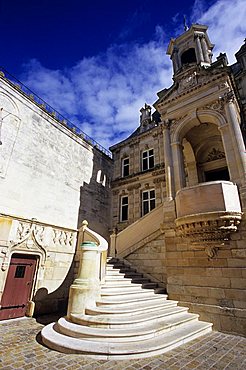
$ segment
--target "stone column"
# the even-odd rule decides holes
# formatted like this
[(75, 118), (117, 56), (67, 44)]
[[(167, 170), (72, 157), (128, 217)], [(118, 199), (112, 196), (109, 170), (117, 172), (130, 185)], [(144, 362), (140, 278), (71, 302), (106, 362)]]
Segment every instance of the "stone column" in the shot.
[(68, 306), (68, 310), (67, 314), (70, 319), (72, 314), (84, 314), (86, 307), (94, 306), (96, 302), (100, 295), (100, 290), (99, 269), (98, 262), (99, 260), (98, 255), (101, 251), (101, 248), (97, 246), (97, 244), (93, 242), (83, 242), (81, 245), (81, 250), (82, 254), (79, 269), (78, 276), (70, 287), (69, 296)]
[(208, 53), (208, 51), (206, 42), (205, 37), (203, 34), (201, 37), (201, 44), (203, 56), (203, 58), (206, 63), (210, 63), (210, 59)]
[(226, 160), (228, 168), (231, 181), (236, 182), (238, 182), (240, 178), (240, 174), (239, 173), (238, 168), (235, 164), (236, 162), (236, 158), (233, 146), (233, 143), (231, 139), (231, 134), (229, 126), (229, 124), (225, 124), (225, 125), (218, 127), (219, 131), (221, 132), (221, 136), (225, 152)]
[(186, 186), (185, 177), (184, 167), (183, 148), (182, 144), (179, 142), (175, 142), (171, 144), (173, 156), (174, 179), (175, 189), (175, 193)]
[(230, 128), (232, 140), (234, 141), (234, 145), (233, 145), (236, 158), (236, 164), (238, 168), (241, 180), (245, 182), (246, 176), (246, 156), (245, 147), (241, 130), (239, 122), (235, 105), (235, 97), (232, 91), (231, 91), (222, 97), (225, 104), (225, 108), (226, 116)]
[(203, 62), (203, 54), (201, 45), (200, 36), (201, 35), (195, 34), (196, 51), (197, 57), (197, 61), (198, 63)]
[(176, 73), (180, 67), (179, 62), (178, 56), (178, 52), (177, 48), (174, 47), (171, 59), (172, 59), (173, 65), (174, 73)]
[(170, 132), (170, 121), (168, 120), (164, 122), (163, 121), (162, 128), (163, 132), (164, 148), (164, 155), (165, 167), (166, 187), (166, 192), (167, 198), (168, 200), (172, 200), (174, 195), (174, 191), (173, 170), (173, 164), (171, 147)]
[(115, 228), (114, 227), (113, 232), (110, 236), (110, 252), (109, 254), (111, 257), (115, 257), (116, 255), (116, 246), (117, 232), (117, 228)]

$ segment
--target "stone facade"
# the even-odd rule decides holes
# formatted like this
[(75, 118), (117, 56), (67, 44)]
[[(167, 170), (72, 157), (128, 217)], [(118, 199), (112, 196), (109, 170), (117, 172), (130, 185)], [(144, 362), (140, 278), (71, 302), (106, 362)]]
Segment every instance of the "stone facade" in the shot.
[[(113, 175), (112, 182), (112, 160), (58, 120), (2, 76), (0, 80), (1, 145), (0, 168), (1, 215), (0, 232), (1, 254), (0, 292), (3, 292), (12, 255), (36, 255), (38, 262), (30, 299), (35, 301), (37, 312), (51, 311), (59, 308), (66, 300), (68, 289), (74, 274), (73, 264), (78, 230), (83, 219), (87, 219), (91, 228), (107, 238), (108, 228), (112, 228), (110, 254), (122, 257), (159, 283), (165, 285), (170, 298), (178, 300), (206, 320), (213, 322), (215, 329), (246, 335), (246, 277), (245, 273), (246, 261), (245, 247), (246, 227), (245, 219), (246, 207), (246, 154), (244, 145), (246, 94), (246, 50), (244, 44), (236, 55), (238, 62), (229, 67), (225, 54), (220, 54), (216, 61), (212, 61), (213, 45), (208, 38), (206, 26), (192, 25), (190, 29), (169, 43), (167, 54), (171, 57), (173, 65), (173, 86), (158, 92), (158, 99), (154, 104), (155, 112), (151, 114), (151, 107), (147, 104), (141, 109), (140, 125), (130, 137), (111, 148), (113, 155)], [(77, 269), (80, 256), (78, 252), (76, 257)]]
[[(122, 230), (127, 226), (134, 222), (144, 215), (143, 204), (143, 192), (146, 192), (146, 196), (151, 195), (149, 191), (154, 190), (155, 208), (162, 203), (165, 197), (165, 189), (164, 182), (165, 178), (164, 165), (164, 155), (162, 131), (159, 125), (159, 117), (150, 117), (150, 107), (146, 105), (141, 111), (141, 123), (139, 128), (126, 140), (110, 148), (113, 154), (114, 170), (113, 180), (111, 184), (112, 190), (112, 226), (118, 230)], [(128, 197), (128, 206), (127, 217), (122, 220), (122, 206), (121, 202), (123, 197)], [(124, 176), (124, 161), (129, 158), (129, 164), (128, 171)], [(143, 163), (144, 159), (143, 156), (145, 152), (146, 156), (146, 163)], [(147, 199), (145, 203), (150, 203)], [(153, 162), (150, 161), (153, 157)]]
[[(202, 319), (213, 322), (215, 329), (246, 335), (245, 274), (246, 260), (244, 251), (245, 229), (245, 199), (246, 157), (243, 136), (246, 94), (245, 86), (245, 44), (236, 55), (238, 61), (234, 66), (228, 67), (226, 55), (222, 53), (214, 63), (211, 56), (213, 45), (208, 38), (206, 26), (193, 25), (190, 29), (170, 42), (167, 53), (172, 58), (174, 74), (172, 86), (159, 92), (154, 107), (160, 116), (160, 120), (153, 127), (145, 125), (146, 133), (142, 133), (142, 123), (133, 136), (112, 148), (115, 166), (113, 183), (115, 187), (113, 216), (115, 226), (121, 230), (120, 217), (119, 197), (127, 193), (127, 186), (138, 187), (139, 177), (134, 173), (128, 178), (119, 178), (122, 158), (129, 155), (129, 162), (139, 160), (139, 151), (130, 152), (129, 143), (133, 141), (140, 147), (146, 145), (143, 139), (147, 135), (160, 143), (154, 152), (158, 164), (164, 162), (163, 174), (165, 178), (160, 180), (162, 191), (160, 200), (156, 195), (156, 205), (162, 204), (163, 213), (161, 218), (155, 216), (156, 210), (152, 210), (142, 218), (132, 217), (132, 209), (130, 199), (128, 209), (128, 227), (121, 231), (115, 230), (112, 240), (114, 249), (118, 255), (125, 258), (142, 271), (150, 273), (161, 282), (165, 284), (170, 298), (179, 300), (181, 305), (188, 305), (193, 312), (200, 314)], [(128, 235), (140, 234), (136, 247), (126, 248), (124, 241), (129, 242)], [(150, 240), (145, 232), (149, 222), (154, 232), (163, 232)], [(142, 203), (139, 196), (138, 205)]]
[(35, 101), (33, 96), (28, 96), (10, 81), (2, 75), (0, 81), (1, 133), (0, 158), (0, 210), (1, 214), (0, 223), (0, 297), (4, 290), (9, 266), (13, 255), (35, 255), (38, 261), (32, 288), (31, 299), (36, 302), (36, 312), (40, 313), (54, 311), (65, 302), (70, 284), (73, 279), (73, 263), (78, 229), (85, 218), (92, 227), (108, 239), (110, 212), (110, 183), (112, 168), (112, 160), (46, 111), (43, 106), (38, 105)]

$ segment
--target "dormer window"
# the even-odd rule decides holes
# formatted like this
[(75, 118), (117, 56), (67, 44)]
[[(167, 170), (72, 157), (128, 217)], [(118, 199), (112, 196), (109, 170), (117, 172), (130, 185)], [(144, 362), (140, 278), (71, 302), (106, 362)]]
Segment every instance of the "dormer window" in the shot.
[(129, 171), (130, 173), (129, 168), (130, 170), (129, 161), (129, 157), (127, 157), (123, 159), (122, 162), (122, 177), (130, 176), (129, 175)]
[(144, 171), (148, 170), (152, 168), (154, 168), (154, 151), (153, 149), (149, 149), (145, 151), (143, 151), (142, 156), (142, 170)]
[(196, 55), (195, 50), (194, 48), (189, 48), (189, 49), (183, 52), (181, 56), (181, 61), (182, 65), (194, 63), (197, 63)]

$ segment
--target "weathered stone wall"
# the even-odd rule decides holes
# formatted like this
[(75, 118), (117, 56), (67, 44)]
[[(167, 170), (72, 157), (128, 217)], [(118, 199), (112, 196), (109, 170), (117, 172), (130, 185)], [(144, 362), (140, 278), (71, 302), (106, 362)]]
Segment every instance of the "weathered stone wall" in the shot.
[(138, 272), (150, 275), (153, 279), (155, 281), (162, 283), (166, 286), (166, 252), (164, 239), (164, 235), (160, 234), (157, 238), (149, 242), (142, 247), (136, 250), (125, 258), (128, 261), (132, 264), (132, 266), (136, 267)]
[[(88, 192), (89, 201), (84, 207), (100, 208), (101, 204), (90, 203), (96, 198), (100, 203), (101, 187), (97, 185), (95, 175), (100, 168), (106, 177), (105, 189), (109, 187), (109, 179), (111, 175), (111, 160), (95, 149), (64, 126), (60, 124), (26, 98), (5, 83), (1, 80), (0, 101), (0, 106), (4, 108), (3, 113), (2, 136), (0, 163), (0, 179), (1, 209), (2, 213), (18, 215), (28, 218), (34, 218), (49, 223), (66, 227), (77, 228), (79, 208), (80, 210), (80, 218), (84, 217), (81, 205), (81, 194)], [(106, 211), (104, 223), (109, 217)], [(102, 205), (105, 209), (105, 199)]]
[[(84, 218), (89, 221), (90, 227), (107, 238), (110, 224), (110, 201), (109, 184), (112, 168), (112, 160), (77, 135), (63, 124), (59, 122), (9, 83), (1, 77), (0, 82), (0, 106), (3, 118), (1, 130), (0, 161), (0, 210), (3, 221), (0, 225), (0, 267), (4, 266), (0, 271), (0, 299), (3, 290), (12, 253), (33, 254), (39, 257), (38, 271), (32, 296), (36, 303), (36, 308), (39, 313), (54, 311), (66, 301), (69, 286), (73, 278), (73, 263), (76, 241), (76, 231)], [(9, 224), (6, 230), (6, 219)], [(73, 240), (69, 239), (72, 232)]]
[[(162, 132), (160, 127), (156, 126), (151, 129), (114, 146), (112, 148), (114, 164), (114, 172), (112, 184), (112, 226), (120, 231), (137, 220), (142, 217), (142, 191), (150, 189), (154, 189), (156, 199), (155, 203), (156, 207), (162, 203), (166, 192), (164, 180), (164, 153)], [(148, 149), (154, 149), (154, 159), (155, 167), (149, 170), (145, 171), (142, 170), (142, 152)], [(128, 208), (128, 220), (123, 222), (120, 219), (121, 196), (128, 196), (129, 205)], [(122, 162), (124, 157), (129, 157), (129, 176), (125, 177), (122, 176)]]
[(246, 230), (246, 224), (244, 219), (239, 227), (239, 231), (231, 235), (231, 240), (221, 245), (212, 245), (216, 248), (216, 253), (214, 257), (209, 257), (205, 250), (205, 245), (193, 247), (184, 239), (177, 237), (175, 230), (170, 230), (166, 232), (165, 239), (166, 250), (167, 290), (170, 299), (178, 300), (180, 305), (188, 306), (192, 312), (199, 313), (202, 320), (213, 322), (214, 329), (226, 332), (235, 333), (246, 335), (246, 276), (245, 272), (246, 264), (245, 242)]

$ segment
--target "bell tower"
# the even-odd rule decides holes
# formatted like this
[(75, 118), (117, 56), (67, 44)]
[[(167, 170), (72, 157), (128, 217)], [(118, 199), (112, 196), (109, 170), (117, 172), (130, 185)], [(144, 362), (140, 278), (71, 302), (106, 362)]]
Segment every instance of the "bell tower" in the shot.
[(202, 66), (210, 66), (212, 62), (212, 50), (214, 46), (210, 41), (207, 32), (207, 26), (197, 24), (193, 24), (192, 26), (181, 35), (175, 39), (171, 39), (167, 51), (167, 55), (170, 55), (173, 65), (174, 76), (181, 71), (195, 65)]

